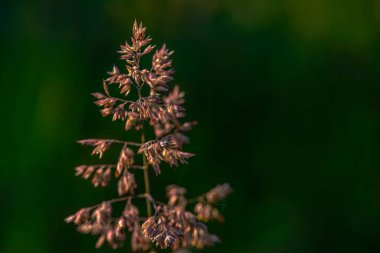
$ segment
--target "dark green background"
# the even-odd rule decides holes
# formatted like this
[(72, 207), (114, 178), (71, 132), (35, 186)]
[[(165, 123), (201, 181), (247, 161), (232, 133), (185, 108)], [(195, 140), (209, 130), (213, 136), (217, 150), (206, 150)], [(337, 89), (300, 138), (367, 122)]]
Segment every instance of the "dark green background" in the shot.
[[(270, 253), (285, 252), (380, 252), (380, 21), (380, 1), (282, 0), (244, 0), (100, 1), (47, 1), (0, 1), (1, 140), (0, 149), (0, 251), (5, 253), (113, 252), (106, 247), (96, 251), (94, 247), (95, 238), (77, 233), (74, 226), (63, 223), (64, 217), (81, 207), (115, 196), (115, 189), (94, 189), (90, 183), (74, 176), (74, 166), (83, 163), (93, 163), (97, 160), (89, 155), (90, 150), (79, 146), (74, 140), (91, 137), (114, 137), (135, 139), (135, 135), (123, 132), (121, 124), (112, 124), (109, 118), (101, 118), (89, 92), (101, 91), (102, 80), (115, 62), (121, 66), (116, 50), (131, 34), (133, 19), (143, 20), (156, 44), (167, 43), (168, 47), (175, 50), (176, 81), (186, 90), (188, 118), (198, 120), (199, 124), (191, 134), (192, 144), (186, 149), (197, 154), (188, 165), (175, 170), (165, 168), (160, 178), (151, 174), (154, 194), (162, 198), (165, 184), (176, 182), (187, 187), (190, 196), (194, 196), (221, 182), (229, 181), (236, 191), (222, 206), (227, 219), (224, 225), (212, 224), (210, 230), (220, 235), (224, 243), (204, 252)], [(130, 252), (125, 248), (117, 252)]]

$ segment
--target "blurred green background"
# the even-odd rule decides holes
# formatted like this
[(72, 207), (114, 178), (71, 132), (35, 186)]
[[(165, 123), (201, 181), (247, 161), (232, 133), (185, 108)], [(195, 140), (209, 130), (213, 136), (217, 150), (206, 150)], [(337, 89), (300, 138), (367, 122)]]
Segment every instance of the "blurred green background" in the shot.
[[(96, 137), (129, 138), (130, 134), (123, 131), (121, 124), (112, 124), (110, 119), (101, 117), (89, 93), (101, 90), (102, 80), (115, 62), (122, 67), (117, 50), (130, 36), (134, 18), (143, 21), (156, 44), (167, 43), (169, 48), (175, 50), (174, 62), (176, 80), (186, 92), (188, 119), (196, 119), (200, 124), (190, 133), (192, 144), (185, 149), (198, 154), (187, 165), (174, 170), (165, 168), (160, 178), (152, 175), (154, 192), (164, 197), (164, 186), (170, 182), (188, 186), (189, 196), (194, 196), (219, 183), (229, 181), (235, 191), (222, 207), (227, 220), (224, 225), (212, 224), (209, 229), (220, 236), (224, 243), (203, 252), (253, 252), (257, 253), (308, 252), (380, 252), (380, 32), (380, 2), (375, 0), (310, 0), (306, 1), (286, 0), (172, 0), (46, 1), (0, 1), (0, 46), (1, 117), (0, 178), (0, 252), (8, 253), (81, 252), (114, 252), (107, 247), (97, 250), (93, 247), (97, 238), (76, 233), (74, 226), (63, 223), (63, 218), (82, 207), (116, 196), (115, 189), (94, 189), (90, 183), (74, 176), (74, 166), (97, 161), (89, 155), (90, 150), (75, 143), (77, 139)], [(130, 252), (128, 247), (116, 252)]]

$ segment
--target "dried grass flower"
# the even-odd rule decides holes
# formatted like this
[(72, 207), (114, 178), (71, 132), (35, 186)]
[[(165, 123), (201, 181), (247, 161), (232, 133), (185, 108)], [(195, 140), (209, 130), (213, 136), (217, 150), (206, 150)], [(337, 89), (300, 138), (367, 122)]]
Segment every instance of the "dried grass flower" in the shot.
[[(198, 122), (181, 120), (186, 116), (184, 93), (177, 84), (171, 89), (170, 82), (175, 79), (172, 58), (174, 52), (164, 45), (153, 53), (151, 66), (145, 69), (141, 62), (141, 58), (146, 56), (154, 50), (155, 46), (150, 44), (152, 40), (146, 33), (146, 28), (140, 23), (135, 22), (132, 31), (133, 35), (130, 42), (125, 42), (120, 48), (121, 59), (125, 61), (127, 73), (123, 73), (117, 66), (113, 66), (103, 83), (103, 93), (97, 92), (91, 94), (96, 98), (95, 104), (100, 107), (100, 112), (103, 117), (111, 117), (112, 121), (118, 120), (124, 122), (126, 131), (133, 129), (140, 132), (142, 138), (138, 141), (127, 141), (115, 139), (87, 139), (78, 141), (81, 145), (93, 146), (92, 155), (98, 155), (100, 160), (110, 148), (120, 147), (119, 156), (115, 164), (80, 165), (76, 167), (76, 175), (90, 180), (95, 187), (111, 185), (113, 179), (117, 180), (117, 190), (119, 197), (89, 207), (83, 208), (66, 218), (65, 222), (75, 224), (79, 232), (98, 236), (96, 249), (106, 244), (115, 249), (123, 246), (126, 240), (130, 238), (132, 252), (155, 252), (155, 248), (162, 249), (170, 248), (178, 252), (188, 252), (192, 248), (202, 249), (207, 246), (211, 246), (221, 241), (217, 236), (209, 233), (207, 227), (204, 223), (212, 220), (223, 221), (224, 219), (218, 208), (220, 203), (232, 190), (228, 184), (219, 185), (209, 191), (194, 198), (186, 198), (187, 189), (177, 185), (167, 185), (166, 190), (168, 204), (161, 202), (152, 197), (150, 190), (149, 172), (151, 167), (157, 176), (162, 172), (162, 164), (165, 163), (176, 167), (187, 162), (194, 154), (183, 151), (183, 147), (190, 142), (186, 134)], [(112, 206), (120, 203), (125, 203), (123, 211), (115, 216)], [(145, 198), (146, 212), (141, 212), (134, 203)], [(135, 174), (143, 173), (143, 192), (139, 189)], [(145, 136), (149, 126), (156, 138), (148, 141)], [(129, 95), (135, 91), (138, 100), (131, 100)], [(116, 95), (111, 95), (110, 89), (114, 92), (117, 87), (118, 91)], [(194, 213), (188, 210), (189, 205), (194, 208)]]

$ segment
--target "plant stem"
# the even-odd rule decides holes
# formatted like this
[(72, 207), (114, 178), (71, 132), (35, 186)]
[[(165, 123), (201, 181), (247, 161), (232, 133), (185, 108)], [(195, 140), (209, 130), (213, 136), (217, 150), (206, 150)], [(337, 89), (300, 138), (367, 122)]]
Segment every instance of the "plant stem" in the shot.
[(134, 146), (138, 146), (138, 147), (142, 145), (141, 143), (132, 142), (119, 140), (115, 139), (85, 139), (77, 141), (79, 143), (83, 145), (93, 145), (91, 144), (83, 144), (84, 141), (93, 140), (105, 141), (108, 142), (113, 143), (124, 144)]
[[(149, 199), (149, 200), (150, 202), (150, 198), (147, 196), (149, 195), (143, 194), (139, 194), (137, 195), (127, 196), (113, 199), (111, 200), (105, 201), (108, 202), (110, 204), (120, 202), (131, 199), (138, 198), (142, 198)], [(85, 208), (89, 209), (93, 209), (101, 205), (102, 204), (98, 204), (91, 206)]]
[[(143, 164), (144, 176), (145, 190), (145, 194), (149, 195), (150, 197), (150, 187), (148, 165), (147, 160), (145, 154), (141, 154), (143, 155)], [(151, 206), (150, 202), (148, 198), (146, 198), (147, 212), (148, 217), (150, 217), (152, 214)], [(141, 134), (141, 142), (144, 143), (145, 143), (145, 136), (143, 126), (141, 128), (142, 133)]]
[[(145, 190), (145, 194), (148, 196), (150, 196), (150, 188), (149, 173), (148, 168), (149, 168), (147, 160), (145, 155), (144, 153), (142, 154), (143, 158), (143, 162), (144, 178)], [(152, 214), (151, 204), (149, 199), (147, 198), (146, 197), (147, 215), (149, 218)], [(141, 140), (142, 146), (145, 142), (145, 139), (144, 126), (142, 121), (141, 130)], [(142, 98), (141, 93), (141, 88), (138, 88), (138, 92), (139, 98), (140, 100)]]
[(113, 139), (105, 139), (103, 140), (108, 141), (113, 143), (117, 143), (129, 145), (135, 146), (139, 146), (143, 145), (140, 143), (132, 142), (124, 141)]
[[(84, 165), (87, 166), (91, 166), (95, 168), (104, 167), (114, 168), (117, 167), (117, 164), (91, 164), (89, 165)], [(142, 170), (144, 169), (143, 165), (131, 165), (131, 166), (127, 168), (130, 169), (128, 168)]]

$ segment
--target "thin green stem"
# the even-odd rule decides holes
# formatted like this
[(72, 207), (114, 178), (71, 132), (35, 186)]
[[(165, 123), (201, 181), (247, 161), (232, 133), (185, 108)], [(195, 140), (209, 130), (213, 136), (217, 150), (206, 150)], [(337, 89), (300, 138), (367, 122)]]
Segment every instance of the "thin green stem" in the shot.
[[(100, 141), (104, 141), (112, 143), (116, 143), (121, 144), (133, 146), (141, 146), (142, 144), (140, 143), (125, 141), (114, 139), (97, 139)], [(80, 144), (81, 142), (82, 141), (86, 141), (88, 139), (78, 141)], [(87, 145), (89, 145), (88, 143)]]
[[(84, 166), (91, 166), (97, 168), (102, 167), (106, 167), (113, 168), (117, 167), (117, 164), (91, 164), (87, 165)], [(144, 169), (143, 165), (131, 165), (131, 166), (127, 168), (130, 169), (135, 169), (142, 170)]]
[[(127, 196), (110, 200), (104, 202), (108, 202), (110, 204), (124, 201), (136, 198), (144, 198), (148, 200), (149, 201), (151, 201), (150, 195), (144, 194), (137, 194), (139, 195)], [(102, 204), (98, 204), (91, 206), (85, 208), (87, 209), (93, 209), (101, 205)]]
[(120, 98), (109, 96), (109, 98), (113, 99), (126, 104), (129, 103), (134, 103), (134, 101), (129, 100), (125, 100)]
[[(145, 190), (145, 194), (148, 196), (150, 196), (150, 189), (149, 172), (148, 170), (149, 168), (147, 160), (145, 154), (142, 154), (143, 158), (143, 162), (144, 178)], [(147, 198), (146, 197), (147, 214), (149, 218), (152, 214), (152, 210), (150, 200)], [(144, 144), (145, 142), (145, 136), (143, 123), (142, 122), (141, 131), (141, 143)], [(141, 88), (138, 89), (138, 94), (140, 100), (142, 98), (141, 93)]]

